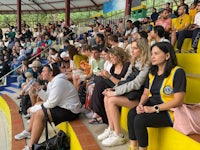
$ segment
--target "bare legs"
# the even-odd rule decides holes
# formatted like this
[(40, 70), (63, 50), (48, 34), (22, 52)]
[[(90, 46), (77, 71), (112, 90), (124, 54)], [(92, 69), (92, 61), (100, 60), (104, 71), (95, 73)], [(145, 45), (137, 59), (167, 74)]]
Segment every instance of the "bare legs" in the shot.
[(136, 140), (130, 140), (130, 145), (132, 145), (134, 149), (132, 150), (147, 150), (147, 147), (138, 147), (138, 144)]
[(122, 106), (129, 108), (132, 108), (138, 105), (139, 101), (135, 100), (133, 101), (127, 100), (129, 99), (123, 96), (119, 96), (109, 97), (105, 96), (104, 99), (104, 101), (106, 112), (108, 119), (110, 129), (113, 129), (117, 134), (121, 134), (122, 133), (120, 125), (120, 116), (119, 107)]
[[(41, 108), (40, 110), (39, 110), (32, 115), (31, 118), (30, 123), (27, 130), (29, 132), (31, 132), (31, 137), (29, 145), (29, 147), (32, 147), (33, 144), (38, 143), (39, 140), (43, 131), (44, 127), (44, 114)], [(49, 109), (48, 112), (47, 110), (50, 121), (52, 121), (52, 119)]]

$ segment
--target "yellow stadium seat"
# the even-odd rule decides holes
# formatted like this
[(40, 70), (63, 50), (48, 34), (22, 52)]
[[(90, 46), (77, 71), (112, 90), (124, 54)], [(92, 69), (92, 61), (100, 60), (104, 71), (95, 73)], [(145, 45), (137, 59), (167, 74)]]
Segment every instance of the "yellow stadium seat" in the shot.
[[(188, 136), (185, 135), (177, 131), (171, 127), (165, 127), (163, 128), (148, 128), (149, 138), (149, 143), (148, 150), (199, 150), (200, 148), (200, 143), (199, 143)], [(187, 79), (187, 85), (186, 94), (184, 102), (187, 103), (199, 103), (200, 101), (200, 95), (199, 91), (200, 83), (200, 69), (197, 69), (200, 64), (200, 54), (188, 53), (186, 54), (177, 54), (177, 57), (179, 66), (183, 67), (186, 73)], [(122, 107), (121, 112), (121, 127), (126, 131), (128, 131), (127, 126), (127, 116), (129, 109), (124, 107)], [(200, 52), (200, 41), (198, 45), (198, 52)], [(189, 40), (191, 39), (186, 39), (186, 42), (190, 42)]]

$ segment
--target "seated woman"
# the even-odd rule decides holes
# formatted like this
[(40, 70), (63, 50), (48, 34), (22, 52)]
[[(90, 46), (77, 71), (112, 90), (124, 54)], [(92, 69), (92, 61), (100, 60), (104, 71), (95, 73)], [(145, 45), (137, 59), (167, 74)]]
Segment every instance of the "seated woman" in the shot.
[(110, 60), (113, 65), (110, 70), (110, 74), (109, 72), (105, 70), (101, 70), (101, 77), (97, 77), (95, 80), (95, 85), (92, 96), (91, 97), (91, 101), (90, 105), (91, 111), (92, 109), (94, 113), (91, 120), (88, 122), (92, 124), (101, 123), (108, 123), (108, 122), (104, 106), (104, 98), (103, 91), (108, 88), (111, 88), (120, 81), (121, 78), (124, 78), (130, 64), (128, 54), (122, 48), (118, 47), (112, 47), (109, 52), (110, 56)]
[(53, 63), (51, 64), (56, 63), (57, 63), (59, 58), (58, 55), (58, 51), (57, 53), (56, 49), (52, 48), (49, 49), (49, 54), (47, 60), (48, 58), (49, 63)]
[(150, 46), (151, 46), (157, 42), (169, 42), (169, 43), (171, 42), (167, 39), (165, 39), (165, 31), (163, 27), (161, 26), (154, 26), (153, 30), (148, 34), (148, 42)]
[[(75, 46), (71, 45), (70, 45), (66, 47), (68, 48), (67, 49), (69, 54), (69, 59), (74, 62), (72, 63), (74, 64), (70, 63), (70, 68), (72, 72), (72, 76), (71, 76), (74, 83), (75, 78), (74, 80), (74, 78), (78, 75), (79, 75), (83, 74), (83, 70), (81, 69), (80, 62), (83, 60), (87, 61), (88, 57), (87, 59), (87, 56), (83, 55), (79, 52)], [(76, 85), (75, 87), (77, 89)], [(75, 85), (77, 84), (73, 84)]]
[(109, 127), (101, 134), (98, 137), (99, 140), (103, 140), (102, 143), (105, 146), (115, 146), (123, 144), (127, 141), (126, 140), (122, 133), (120, 125), (120, 116), (119, 107), (122, 106), (129, 108), (132, 108), (138, 105), (139, 101), (140, 98), (143, 92), (144, 83), (149, 70), (150, 64), (150, 52), (148, 44), (146, 39), (140, 38), (141, 39), (137, 39), (132, 42), (132, 61), (130, 67), (129, 65), (129, 69), (132, 73), (128, 75), (124, 81), (120, 81), (117, 86), (116, 86), (112, 89), (106, 89), (104, 92), (105, 97), (104, 98), (104, 103), (107, 116), (108, 117)]
[[(75, 89), (71, 83), (67, 80), (67, 76), (63, 74), (60, 74), (60, 71), (58, 67), (54, 64), (51, 64), (44, 66), (42, 73), (43, 80), (47, 80), (48, 81), (47, 90), (46, 92), (38, 88), (38, 93), (39, 97), (44, 101), (42, 103), (47, 110), (49, 119), (52, 122), (56, 125), (64, 121), (68, 121), (76, 119), (79, 115), (81, 106), (78, 95)], [(44, 128), (44, 114), (41, 108), (41, 102), (30, 108), (29, 111), (32, 115), (31, 116), (30, 123), (27, 129), (20, 133), (15, 136), (15, 139), (20, 140), (26, 138), (31, 138), (28, 146), (26, 146), (24, 150), (28, 150), (31, 149), (32, 145), (38, 142)], [(33, 86), (37, 86), (37, 83), (36, 85)]]
[(175, 53), (171, 44), (167, 42), (159, 42), (152, 46), (151, 51), (151, 57), (152, 65), (150, 69), (150, 72), (145, 84), (145, 88), (142, 96), (138, 105), (134, 108), (129, 111), (128, 116), (128, 130), (130, 141), (130, 150), (138, 150), (138, 145), (140, 150), (147, 150), (148, 142), (148, 136), (147, 127), (157, 127), (155, 128), (164, 127), (168, 127), (173, 125), (173, 115), (170, 109), (178, 106), (182, 104), (184, 97), (186, 89), (186, 80), (185, 73), (183, 69), (177, 66), (177, 61)]

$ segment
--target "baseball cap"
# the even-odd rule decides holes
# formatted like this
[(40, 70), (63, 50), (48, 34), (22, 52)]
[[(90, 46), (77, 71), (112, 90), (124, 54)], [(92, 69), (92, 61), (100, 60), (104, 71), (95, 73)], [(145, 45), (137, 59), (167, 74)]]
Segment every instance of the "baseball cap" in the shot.
[(69, 57), (69, 54), (66, 52), (62, 52), (60, 55), (61, 58), (68, 57)]
[(36, 60), (34, 60), (30, 65), (29, 63), (29, 67), (32, 67), (30, 68), (35, 67), (41, 67), (41, 65), (42, 65), (40, 61)]

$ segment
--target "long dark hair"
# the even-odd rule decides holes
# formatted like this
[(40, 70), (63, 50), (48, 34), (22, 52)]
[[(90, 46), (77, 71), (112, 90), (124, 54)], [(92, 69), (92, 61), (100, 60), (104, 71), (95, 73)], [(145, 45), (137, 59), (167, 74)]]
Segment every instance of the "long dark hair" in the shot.
[[(175, 52), (171, 44), (167, 42), (159, 42), (155, 43), (153, 46), (152, 44), (151, 50), (152, 52), (152, 48), (156, 46), (162, 51), (165, 53), (169, 53), (170, 57), (167, 61), (166, 59), (167, 62), (166, 63), (164, 74), (165, 79), (167, 77), (168, 77), (172, 69), (176, 66), (177, 66), (178, 62), (177, 64), (177, 60)], [(158, 66), (156, 65), (152, 65), (150, 69), (150, 73), (154, 75), (156, 75), (158, 70)]]
[(79, 53), (75, 46), (73, 45), (69, 45), (68, 44), (67, 49), (69, 53), (69, 57), (72, 61), (74, 56), (75, 55), (79, 55)]
[(153, 29), (155, 33), (157, 33), (160, 38), (165, 37), (165, 31), (163, 27), (158, 25), (159, 26), (154, 26), (154, 29)]
[(48, 64), (43, 67), (47, 67), (49, 70), (50, 71), (54, 72), (53, 73), (52, 77), (53, 75), (54, 77), (60, 73), (60, 70), (56, 64), (55, 63), (53, 64)]

